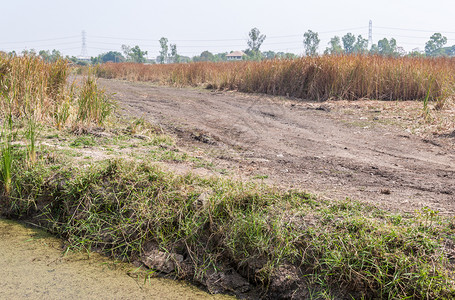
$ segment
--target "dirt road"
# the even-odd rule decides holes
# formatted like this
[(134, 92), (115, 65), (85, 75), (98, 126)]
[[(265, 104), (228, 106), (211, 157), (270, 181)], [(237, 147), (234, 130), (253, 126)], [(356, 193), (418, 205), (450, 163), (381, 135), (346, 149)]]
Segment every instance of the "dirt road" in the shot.
[(148, 84), (99, 79), (99, 83), (115, 96), (127, 114), (144, 118), (154, 123), (162, 125), (164, 129), (178, 136), (179, 145), (195, 153), (204, 153), (239, 176), (262, 178), (273, 184), (302, 189), (332, 198), (350, 198), (370, 201), (387, 209), (412, 212), (425, 206), (438, 210), (444, 214), (455, 215), (455, 142), (453, 137), (447, 136), (444, 141), (423, 139), (395, 127), (360, 126), (334, 116), (330, 110), (318, 104), (274, 97), (226, 92), (214, 92), (200, 89), (159, 87)]

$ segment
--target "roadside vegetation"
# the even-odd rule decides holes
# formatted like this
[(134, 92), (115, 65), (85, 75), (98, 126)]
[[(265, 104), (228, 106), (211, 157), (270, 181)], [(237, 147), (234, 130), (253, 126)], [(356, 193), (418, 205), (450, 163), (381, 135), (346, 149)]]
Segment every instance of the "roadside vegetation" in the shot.
[[(241, 182), (222, 176), (208, 178), (189, 173), (172, 172), (172, 165), (186, 164), (194, 168), (212, 168), (211, 164), (178, 149), (172, 139), (155, 126), (139, 119), (130, 120), (112, 113), (115, 106), (91, 76), (73, 84), (68, 83), (69, 67), (64, 61), (49, 63), (30, 57), (1, 57), (0, 62), (1, 106), (0, 117), (2, 122), (0, 180), (0, 212), (4, 216), (26, 220), (68, 240), (68, 250), (99, 251), (117, 258), (150, 264), (150, 253), (161, 253), (171, 262), (171, 269), (155, 266), (156, 270), (201, 283), (212, 292), (250, 293), (259, 291), (262, 296), (272, 299), (296, 297), (329, 299), (350, 298), (360, 299), (381, 298), (450, 299), (455, 297), (455, 283), (453, 272), (455, 220), (441, 216), (430, 208), (425, 208), (412, 215), (396, 214), (353, 200), (335, 201), (323, 200), (299, 190), (282, 191), (256, 182)], [(196, 74), (192, 82), (167, 82), (173, 84), (191, 84), (210, 83), (195, 71), (219, 78), (229, 73), (213, 73), (214, 65), (195, 64), (178, 66), (160, 66), (164, 80), (171, 74)], [(291, 74), (298, 66), (289, 61), (279, 62), (272, 61), (267, 64), (231, 64), (232, 68), (256, 69), (259, 77), (261, 68), (283, 65), (280, 74)], [(423, 97), (430, 91), (432, 99), (439, 99), (441, 92), (428, 82)], [(436, 76), (439, 63), (420, 66)], [(402, 94), (418, 98), (421, 91), (416, 83), (413, 90)], [(445, 77), (439, 77), (439, 88), (446, 84)], [(254, 87), (251, 73), (243, 73)], [(294, 62), (303, 64), (319, 62), (315, 60)], [(145, 68), (139, 65), (114, 65), (119, 66)]]

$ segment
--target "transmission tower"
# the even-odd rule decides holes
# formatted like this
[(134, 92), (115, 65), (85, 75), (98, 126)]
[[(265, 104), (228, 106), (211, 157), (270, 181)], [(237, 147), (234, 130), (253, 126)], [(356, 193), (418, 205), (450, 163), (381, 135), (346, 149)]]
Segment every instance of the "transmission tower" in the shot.
[(79, 55), (83, 58), (84, 58), (88, 57), (86, 41), (86, 33), (84, 29), (82, 32), (82, 40), (81, 55)]
[(369, 23), (369, 33), (368, 42), (369, 48), (371, 47), (373, 43), (372, 32), (372, 20), (370, 20)]

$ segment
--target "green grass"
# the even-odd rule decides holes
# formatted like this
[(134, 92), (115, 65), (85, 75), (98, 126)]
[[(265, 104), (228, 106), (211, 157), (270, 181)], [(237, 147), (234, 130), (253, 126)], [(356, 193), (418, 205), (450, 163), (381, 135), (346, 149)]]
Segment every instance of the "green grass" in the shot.
[(3, 189), (4, 193), (7, 197), (10, 195), (12, 184), (12, 177), (13, 155), (12, 142), (13, 138), (12, 119), (10, 115), (4, 122), (1, 133), (0, 138), (0, 152), (1, 158), (0, 169), (0, 173), (3, 185)]
[[(298, 191), (279, 191), (258, 183), (236, 181), (216, 178), (208, 179), (189, 174), (178, 175), (165, 171), (146, 161), (105, 160), (94, 163), (88, 168), (77, 167), (65, 155), (53, 157), (45, 153), (32, 169), (27, 166), (24, 150), (23, 162), (13, 180), (10, 203), (2, 207), (3, 214), (16, 217), (32, 216), (54, 233), (67, 239), (73, 249), (99, 250), (113, 256), (128, 259), (138, 257), (148, 243), (168, 252), (191, 257), (184, 262), (193, 271), (192, 275), (176, 270), (176, 275), (203, 278), (213, 268), (221, 270), (228, 264), (241, 272), (253, 271), (249, 281), (268, 287), (280, 266), (295, 266), (299, 272), (298, 283), (309, 288), (316, 297), (328, 296), (335, 299), (341, 295), (357, 298), (388, 298), (395, 299), (407, 297), (422, 299), (449, 298), (455, 296), (451, 265), (444, 251), (446, 242), (455, 242), (453, 219), (442, 217), (427, 207), (414, 216), (393, 214), (356, 201), (326, 201)], [(207, 195), (204, 201), (199, 200), (202, 194)]]
[(85, 124), (92, 122), (98, 125), (102, 125), (106, 119), (110, 114), (114, 108), (114, 104), (102, 89), (100, 89), (96, 83), (96, 81), (90, 74), (84, 81), (77, 98), (77, 120), (82, 123)]
[(83, 146), (88, 147), (92, 147), (96, 145), (97, 145), (97, 143), (94, 137), (89, 135), (84, 135), (86, 136), (80, 136), (75, 138), (70, 144), (71, 147), (79, 147)]

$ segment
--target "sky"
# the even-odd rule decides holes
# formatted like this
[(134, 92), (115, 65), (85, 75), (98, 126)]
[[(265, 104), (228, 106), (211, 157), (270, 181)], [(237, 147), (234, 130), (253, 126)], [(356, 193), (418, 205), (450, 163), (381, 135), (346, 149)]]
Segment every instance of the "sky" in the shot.
[(168, 38), (169, 42), (176, 44), (179, 55), (192, 56), (197, 55), (206, 50), (215, 53), (247, 49), (248, 32), (256, 26), (267, 37), (260, 50), (282, 51), (303, 54), (303, 35), (308, 29), (318, 32), (321, 40), (319, 48), (320, 53), (326, 48), (330, 38), (336, 35), (343, 36), (348, 32), (368, 38), (369, 19), (373, 24), (373, 43), (383, 38), (395, 38), (398, 45), (409, 51), (415, 48), (424, 49), (425, 43), (433, 33), (440, 32), (449, 39), (447, 45), (455, 45), (455, 1), (443, 0), (385, 0), (379, 1), (357, 0), (317, 0), (313, 1), (281, 0), (222, 0), (175, 0), (171, 1), (111, 0), (82, 0), (76, 1), (54, 0), (0, 0), (1, 13), (0, 24), (0, 50), (8, 52), (13, 50), (20, 52), (25, 49), (46, 50), (58, 49), (65, 55), (77, 56), (82, 54), (82, 31), (86, 32), (87, 55), (93, 56), (110, 51), (121, 51), (121, 45), (138, 46), (143, 50), (148, 51), (148, 57), (155, 58), (159, 53), (160, 48), (158, 40), (162, 37)]

